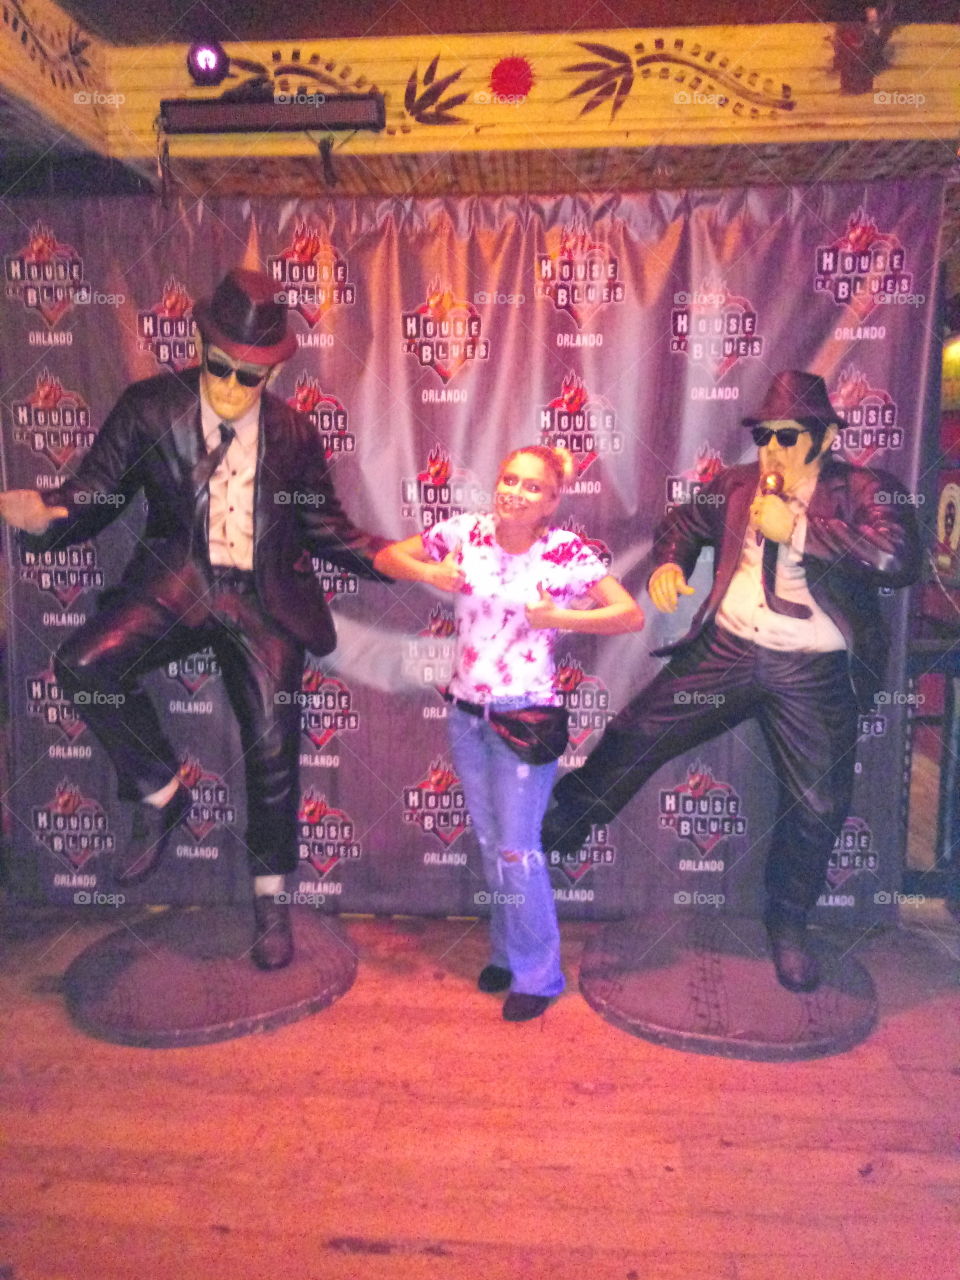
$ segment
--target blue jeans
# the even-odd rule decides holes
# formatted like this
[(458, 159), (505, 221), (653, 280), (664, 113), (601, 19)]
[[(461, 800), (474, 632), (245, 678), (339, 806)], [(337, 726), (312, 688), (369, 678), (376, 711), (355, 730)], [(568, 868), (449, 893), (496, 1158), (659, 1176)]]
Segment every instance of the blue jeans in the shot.
[(453, 759), (481, 850), (490, 906), (491, 963), (511, 971), (513, 991), (553, 997), (566, 986), (560, 967), (558, 927), (552, 889), (541, 845), (540, 826), (557, 772), (557, 762), (540, 765), (525, 765), (501, 739), (487, 721), (450, 706), (449, 723)]

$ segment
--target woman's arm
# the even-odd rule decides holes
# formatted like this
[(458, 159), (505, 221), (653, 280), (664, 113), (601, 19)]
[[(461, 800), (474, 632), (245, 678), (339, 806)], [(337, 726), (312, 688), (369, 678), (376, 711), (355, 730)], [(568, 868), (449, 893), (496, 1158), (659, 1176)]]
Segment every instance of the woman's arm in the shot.
[(393, 543), (378, 552), (373, 563), (374, 569), (395, 579), (418, 581), (447, 592), (459, 592), (464, 582), (464, 575), (458, 560), (458, 549), (454, 549), (441, 561), (434, 561), (425, 548), (421, 536), (418, 534), (404, 540)]
[(596, 603), (596, 607), (587, 610), (567, 609), (556, 606), (549, 594), (540, 587), (540, 600), (526, 607), (527, 623), (536, 628), (554, 628), (562, 630), (595, 634), (616, 634), (641, 630), (644, 624), (643, 612), (634, 600), (614, 577), (607, 575), (587, 593)]

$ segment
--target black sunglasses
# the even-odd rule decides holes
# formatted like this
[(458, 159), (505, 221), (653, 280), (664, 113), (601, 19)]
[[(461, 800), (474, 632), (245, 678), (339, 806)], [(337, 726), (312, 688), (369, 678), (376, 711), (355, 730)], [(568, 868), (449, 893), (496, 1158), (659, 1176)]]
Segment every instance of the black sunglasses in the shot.
[(228, 378), (231, 374), (235, 374), (238, 383), (245, 388), (253, 388), (260, 384), (269, 376), (270, 368), (261, 373), (240, 369), (233, 365), (206, 354), (204, 360), (205, 366), (208, 372), (214, 376), (223, 379)]
[(774, 436), (781, 447), (786, 448), (794, 447), (800, 434), (808, 434), (807, 429), (789, 428), (774, 430), (760, 426), (755, 426), (750, 429), (754, 443), (759, 447), (766, 446)]

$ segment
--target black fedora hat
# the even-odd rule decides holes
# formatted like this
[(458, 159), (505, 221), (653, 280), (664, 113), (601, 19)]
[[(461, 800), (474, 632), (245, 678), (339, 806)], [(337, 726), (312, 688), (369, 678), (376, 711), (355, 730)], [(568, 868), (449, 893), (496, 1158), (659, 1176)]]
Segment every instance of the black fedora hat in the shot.
[(234, 360), (255, 364), (275, 364), (288, 359), (297, 348), (296, 336), (287, 329), (287, 306), (276, 300), (278, 287), (268, 274), (236, 267), (230, 271), (218, 285), (211, 298), (200, 302), (194, 308), (194, 319), (206, 343), (215, 345)]
[(763, 422), (780, 421), (817, 422), (825, 428), (834, 425), (841, 429), (847, 424), (833, 409), (828, 396), (825, 381), (821, 376), (798, 370), (786, 370), (776, 374), (756, 415), (742, 418), (742, 424), (750, 428)]

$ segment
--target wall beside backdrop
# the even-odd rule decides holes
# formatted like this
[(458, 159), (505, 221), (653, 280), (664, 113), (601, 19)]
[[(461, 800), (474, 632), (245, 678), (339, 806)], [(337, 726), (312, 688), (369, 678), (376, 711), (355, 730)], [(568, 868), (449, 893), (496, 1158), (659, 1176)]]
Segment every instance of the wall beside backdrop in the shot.
[[(51, 489), (80, 456), (126, 383), (196, 361), (191, 311), (229, 267), (244, 262), (273, 272), (301, 345), (273, 389), (312, 417), (347, 511), (369, 530), (397, 538), (488, 500), (500, 456), (536, 439), (569, 446), (580, 471), (557, 519), (586, 536), (645, 606), (649, 622), (641, 636), (559, 638), (559, 678), (574, 726), (565, 768), (581, 762), (615, 709), (660, 666), (649, 650), (683, 633), (710, 577), (705, 557), (677, 616), (656, 616), (644, 593), (652, 531), (668, 505), (690, 499), (713, 474), (756, 453), (739, 419), (757, 408), (775, 371), (793, 366), (820, 372), (851, 427), (842, 438), (847, 458), (892, 470), (917, 500), (924, 423), (932, 424), (939, 350), (935, 294), (941, 183), (928, 180), (591, 197), (183, 202), (166, 209), (147, 199), (20, 201), (0, 207), (4, 286), (0, 307), (3, 486)], [(327, 660), (308, 659), (302, 690), (300, 868), (287, 887), (324, 910), (469, 915), (485, 912), (479, 856), (446, 741), (442, 686), (452, 653), (450, 599), (413, 584), (375, 585), (317, 562), (337, 619), (340, 648)], [(19, 898), (60, 903), (110, 900), (110, 852), (129, 830), (106, 758), (52, 677), (51, 652), (95, 609), (98, 592), (116, 580), (136, 535), (137, 513), (128, 513), (96, 542), (45, 557), (27, 558), (7, 534), (8, 677), (11, 712), (10, 871)], [(617, 821), (551, 874), (562, 918), (606, 918), (651, 908), (755, 909), (775, 792), (761, 735), (750, 725), (664, 768)], [(125, 891), (127, 903), (239, 901), (250, 893), (244, 846), (243, 766), (236, 729), (210, 652), (151, 674), (146, 682), (169, 724), (196, 802), (163, 867), (147, 885)], [(904, 726), (913, 694), (903, 677), (907, 593), (886, 600), (893, 638), (889, 672), (873, 713), (862, 717), (856, 794), (817, 913), (822, 922), (867, 923), (891, 917), (904, 849)]]

